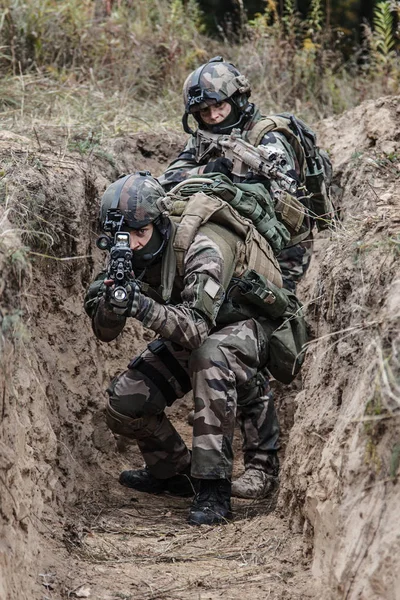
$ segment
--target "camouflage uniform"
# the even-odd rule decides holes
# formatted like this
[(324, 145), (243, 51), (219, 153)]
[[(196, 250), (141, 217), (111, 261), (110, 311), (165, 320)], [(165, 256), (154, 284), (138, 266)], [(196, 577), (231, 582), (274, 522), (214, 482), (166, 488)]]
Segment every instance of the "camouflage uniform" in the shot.
[[(113, 380), (109, 388), (108, 423), (113, 432), (136, 439), (150, 473), (159, 479), (166, 479), (184, 470), (190, 462), (190, 453), (163, 410), (192, 388), (196, 411), (194, 423), (191, 474), (198, 479), (230, 479), (232, 472), (232, 440), (237, 410), (246, 410), (248, 431), (255, 431), (266, 441), (261, 445), (250, 443), (245, 450), (247, 459), (268, 473), (277, 474), (277, 449), (279, 430), (268, 382), (262, 372), (267, 360), (270, 327), (267, 318), (258, 318), (258, 308), (237, 305), (231, 319), (224, 297), (227, 285), (227, 273), (231, 273), (236, 260), (235, 253), (222, 252), (221, 248), (226, 242), (223, 231), (210, 237), (201, 226), (185, 256), (183, 277), (176, 274), (168, 304), (160, 302), (163, 292), (160, 285), (162, 273), (168, 271), (173, 263), (173, 231), (161, 261), (147, 268), (143, 277), (147, 292), (139, 294), (136, 318), (160, 336), (140, 357), (132, 361), (125, 372)], [(124, 327), (126, 318), (113, 313), (102, 297), (97, 304), (93, 318), (93, 328), (99, 340), (110, 341), (117, 337)], [(223, 323), (218, 319), (223, 313)], [(138, 204), (137, 213), (142, 213)]]
[[(282, 250), (277, 258), (281, 268), (285, 287), (295, 292), (296, 285), (309, 267), (313, 248), (313, 238), (311, 232), (309, 237), (300, 243)], [(169, 189), (178, 183), (194, 175), (198, 175), (210, 159), (200, 162), (196, 162), (196, 133), (189, 139), (184, 149), (161, 176), (157, 179), (165, 189)], [(283, 133), (275, 132), (270, 132), (263, 137), (261, 144), (267, 146), (273, 146), (285, 152), (287, 163), (283, 171), (297, 179), (299, 178), (299, 171), (295, 153)], [(242, 133), (243, 139), (247, 142), (247, 136), (256, 123), (263, 118), (260, 112), (255, 107), (252, 117), (245, 123)], [(272, 181), (267, 183), (272, 197), (278, 187), (276, 181)], [(244, 180), (233, 176), (233, 183)]]

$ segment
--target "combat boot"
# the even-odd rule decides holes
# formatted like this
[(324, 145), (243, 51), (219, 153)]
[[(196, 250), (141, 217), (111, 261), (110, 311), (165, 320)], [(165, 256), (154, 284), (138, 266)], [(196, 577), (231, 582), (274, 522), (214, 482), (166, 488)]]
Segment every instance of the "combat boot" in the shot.
[(147, 467), (139, 470), (128, 470), (121, 473), (119, 479), (120, 484), (138, 491), (154, 494), (168, 493), (172, 495), (186, 497), (193, 496), (196, 490), (194, 483), (190, 475), (190, 464), (184, 471), (168, 479), (159, 479), (153, 476)]
[(259, 469), (249, 468), (237, 480), (232, 483), (232, 496), (248, 499), (257, 499), (271, 497), (277, 493), (279, 485), (279, 481), (278, 477), (269, 474)]
[(228, 520), (232, 519), (232, 514), (230, 498), (231, 498), (231, 482), (225, 479), (211, 480), (206, 480), (202, 479), (200, 482), (199, 490), (194, 499), (189, 512), (188, 522), (192, 525), (204, 525), (225, 524)]

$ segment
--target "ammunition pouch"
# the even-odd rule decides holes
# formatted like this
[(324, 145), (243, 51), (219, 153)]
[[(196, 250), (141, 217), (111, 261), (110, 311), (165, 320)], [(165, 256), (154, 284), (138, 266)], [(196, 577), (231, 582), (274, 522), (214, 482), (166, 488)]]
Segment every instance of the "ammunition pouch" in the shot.
[(306, 350), (305, 345), (308, 339), (306, 323), (302, 311), (302, 305), (294, 294), (286, 290), (281, 290), (284, 291), (288, 300), (288, 304), (279, 324), (275, 328), (270, 331), (269, 340), (269, 353), (267, 363), (267, 367), (270, 373), (279, 381), (285, 384), (289, 384), (295, 377), (303, 364)]
[(310, 221), (308, 216), (308, 212), (303, 204), (298, 199), (284, 191), (280, 191), (275, 205), (275, 212), (277, 217), (284, 225), (287, 229), (289, 233), (290, 244), (293, 245), (299, 243), (309, 235), (310, 231)]
[(288, 305), (287, 292), (284, 288), (279, 288), (264, 277), (253, 270), (248, 270), (238, 279), (234, 278), (233, 283), (228, 290), (227, 295), (228, 297), (235, 294), (240, 294), (238, 299), (241, 303), (255, 305), (260, 309), (259, 315), (271, 319), (277, 319), (283, 315)]

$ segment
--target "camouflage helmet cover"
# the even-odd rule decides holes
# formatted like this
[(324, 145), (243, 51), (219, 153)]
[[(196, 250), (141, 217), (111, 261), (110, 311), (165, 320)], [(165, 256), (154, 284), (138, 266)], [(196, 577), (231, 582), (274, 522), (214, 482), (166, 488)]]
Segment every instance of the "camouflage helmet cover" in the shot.
[(202, 65), (188, 76), (183, 87), (183, 94), (186, 113), (194, 113), (210, 105), (227, 100), (237, 93), (246, 97), (250, 96), (251, 90), (250, 84), (247, 78), (239, 72), (233, 64), (223, 61), (222, 57), (215, 57), (208, 62)]
[(156, 220), (161, 216), (162, 210), (158, 205), (158, 200), (164, 197), (165, 193), (163, 189), (156, 179), (152, 177), (148, 171), (141, 171), (123, 177), (111, 184), (106, 190), (101, 199), (100, 218), (101, 227), (104, 229), (104, 225), (111, 211), (117, 216), (123, 217), (122, 226), (134, 229), (139, 229)]

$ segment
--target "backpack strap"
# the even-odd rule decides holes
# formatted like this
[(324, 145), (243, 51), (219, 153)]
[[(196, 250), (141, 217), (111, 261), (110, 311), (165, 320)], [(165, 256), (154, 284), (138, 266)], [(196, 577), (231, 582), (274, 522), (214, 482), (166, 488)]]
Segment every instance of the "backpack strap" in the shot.
[(305, 182), (306, 170), (305, 153), (300, 140), (290, 127), (290, 121), (289, 117), (274, 115), (263, 118), (254, 124), (252, 128), (245, 132), (246, 140), (251, 144), (256, 147), (260, 145), (263, 138), (269, 132), (275, 131), (283, 134), (293, 149), (298, 163), (302, 182)]
[[(212, 216), (216, 212), (221, 208), (221, 200), (218, 204), (211, 198), (202, 192), (199, 192), (192, 195), (189, 201), (178, 203), (178, 209), (183, 209), (181, 219), (176, 225), (176, 231), (173, 243), (173, 247), (176, 255), (176, 267), (179, 275), (183, 277), (184, 269), (184, 260), (186, 253), (201, 225), (207, 222)], [(174, 217), (174, 209), (170, 214)]]

